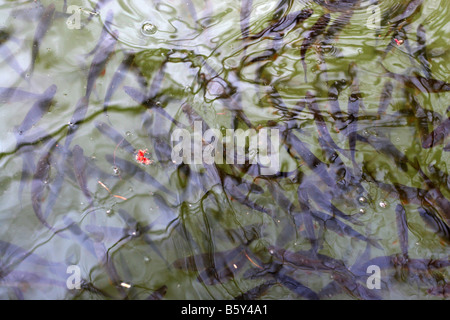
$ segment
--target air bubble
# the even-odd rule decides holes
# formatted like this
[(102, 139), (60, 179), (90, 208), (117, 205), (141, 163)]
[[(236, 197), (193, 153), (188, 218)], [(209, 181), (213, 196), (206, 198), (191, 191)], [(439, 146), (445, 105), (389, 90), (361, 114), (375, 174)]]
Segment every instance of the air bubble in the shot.
[(368, 202), (367, 198), (366, 198), (362, 196), (358, 198), (358, 202), (363, 205), (367, 204)]
[(147, 22), (143, 24), (141, 28), (141, 31), (143, 35), (147, 36), (155, 34), (157, 31), (157, 27), (152, 24), (153, 23)]
[(386, 208), (387, 206), (387, 202), (385, 201), (381, 201), (380, 200), (379, 205), (381, 208)]

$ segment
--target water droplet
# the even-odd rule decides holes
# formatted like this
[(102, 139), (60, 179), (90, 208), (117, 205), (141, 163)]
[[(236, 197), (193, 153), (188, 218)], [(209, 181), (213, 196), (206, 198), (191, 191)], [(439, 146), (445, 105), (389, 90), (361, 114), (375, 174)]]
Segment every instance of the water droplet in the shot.
[(129, 131), (128, 130), (125, 134), (127, 135), (125, 136), (130, 136), (133, 134)]
[(366, 210), (362, 208), (360, 209), (359, 210), (360, 215), (361, 214), (365, 214), (366, 212)]
[(149, 262), (150, 260), (150, 258), (146, 256), (144, 258), (144, 262)]
[(119, 168), (115, 167), (112, 168), (115, 175), (119, 175), (120, 173), (120, 172)]
[(143, 35), (147, 36), (155, 34), (157, 31), (157, 27), (153, 25), (153, 24), (149, 22), (145, 22), (142, 26), (141, 31)]
[(135, 237), (139, 235), (139, 232), (137, 230), (131, 229), (132, 230), (128, 230), (128, 235), (132, 237)]
[(379, 205), (381, 208), (386, 208), (387, 206), (387, 202), (385, 201), (381, 201), (380, 200)]
[(363, 205), (367, 204), (368, 202), (367, 198), (366, 198), (362, 196), (358, 198), (359, 203)]
[(108, 209), (107, 208), (106, 213), (108, 216), (112, 215), (113, 212), (112, 209)]
[(123, 282), (120, 284), (120, 285), (125, 288), (127, 289), (131, 288), (131, 285), (127, 283)]

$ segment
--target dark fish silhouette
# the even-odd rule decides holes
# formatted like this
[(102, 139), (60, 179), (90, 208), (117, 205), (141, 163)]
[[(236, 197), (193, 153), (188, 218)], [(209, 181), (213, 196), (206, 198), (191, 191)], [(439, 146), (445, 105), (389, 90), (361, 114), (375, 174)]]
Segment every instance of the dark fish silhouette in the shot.
[(127, 152), (131, 154), (135, 154), (136, 150), (122, 135), (122, 134), (117, 131), (113, 128), (105, 123), (100, 121), (96, 121), (94, 124), (97, 129), (103, 134), (108, 137), (113, 141), (121, 148)]
[(123, 209), (118, 209), (118, 213), (128, 226), (133, 229), (135, 234), (134, 238), (142, 237), (142, 238), (158, 255), (166, 264), (170, 270), (170, 266), (166, 259), (160, 250), (151, 237), (147, 232), (151, 230), (153, 223), (147, 226), (143, 226), (132, 216), (128, 212)]
[(390, 23), (393, 24), (397, 24), (412, 17), (412, 16), (418, 12), (422, 5), (423, 1), (424, 0), (413, 0), (408, 3), (408, 4), (405, 9), (401, 14), (390, 19)]
[(247, 250), (241, 245), (237, 247), (229, 250), (220, 252), (202, 253), (203, 254), (194, 255), (184, 258), (180, 258), (174, 261), (172, 265), (177, 269), (180, 269), (186, 271), (195, 271), (199, 273), (197, 279), (201, 282), (210, 285), (212, 285), (225, 282), (233, 278), (236, 273), (242, 269), (247, 259), (245, 252)]
[(108, 28), (112, 21), (113, 16), (112, 11), (109, 11), (103, 28), (107, 31), (102, 32), (102, 38), (99, 39), (99, 46), (95, 53), (92, 61), (90, 67), (87, 80), (86, 91), (85, 95), (88, 100), (90, 96), (94, 87), (94, 83), (103, 71), (109, 59), (115, 51), (115, 47), (117, 42), (118, 32), (116, 31), (111, 32)]
[(306, 34), (304, 35), (304, 39), (301, 46), (300, 52), (301, 60), (303, 67), (305, 75), (305, 82), (307, 82), (307, 68), (305, 60), (306, 56), (306, 53), (308, 49), (317, 39), (325, 30), (330, 21), (330, 14), (328, 13), (323, 15), (322, 15)]
[(249, 35), (250, 31), (250, 19), (253, 1), (251, 0), (243, 0), (241, 1), (240, 20), (240, 25), (241, 31), (243, 38), (245, 38)]
[(86, 115), (88, 107), (89, 106), (87, 97), (81, 97), (75, 106), (75, 110), (68, 124), (68, 131), (66, 135), (65, 144), (65, 148), (68, 149), (75, 135), (75, 133), (78, 129), (82, 122), (84, 122)]
[(398, 204), (395, 211), (396, 211), (396, 220), (397, 228), (399, 239), (401, 250), (403, 255), (407, 256), (408, 254), (408, 224), (407, 222), (405, 209), (403, 205), (399, 204)]
[(339, 131), (346, 127), (344, 116), (340, 107), (339, 101), (339, 97), (340, 93), (346, 85), (346, 80), (337, 80), (332, 82), (332, 83), (329, 87), (328, 98), (328, 102), (332, 116), (335, 120), (335, 127), (337, 131)]
[(151, 294), (144, 299), (146, 300), (159, 300), (163, 299), (167, 292), (168, 287), (165, 285), (162, 286), (156, 290)]
[(293, 278), (289, 276), (284, 272), (279, 271), (275, 273), (274, 272), (274, 276), (277, 281), (285, 287), (292, 291), (300, 296), (310, 300), (319, 300), (319, 298), (318, 294), (298, 281)]
[[(319, 159), (307, 148), (306, 144), (301, 141), (293, 132), (286, 132), (284, 141), (287, 148), (295, 150), (298, 154), (303, 160), (306, 164), (314, 173), (318, 175), (323, 182), (330, 187), (334, 188), (336, 184), (333, 178), (328, 173), (327, 165)], [(283, 131), (287, 131), (283, 128), (279, 130), (282, 137), (283, 135)]]
[(51, 3), (45, 10), (42, 15), (36, 29), (34, 36), (32, 49), (31, 60), (30, 66), (27, 72), (30, 74), (33, 72), (38, 54), (39, 52), (40, 46), (45, 35), (53, 22), (53, 18), (55, 11), (55, 4)]
[(17, 135), (20, 136), (30, 129), (48, 112), (52, 102), (57, 90), (57, 85), (51, 85), (33, 105), (28, 112), (25, 117), (21, 124), (16, 128)]
[(17, 102), (27, 100), (38, 100), (42, 95), (26, 91), (21, 89), (17, 87), (3, 87), (1, 88), (0, 89), (0, 102), (4, 104), (4, 103), (11, 102)]
[[(106, 92), (103, 104), (104, 108), (104, 112), (107, 113), (107, 109), (110, 104), (110, 101), (114, 93), (125, 79), (127, 72), (132, 69), (136, 69), (134, 65), (135, 61), (135, 54), (128, 54), (121, 63), (118, 68), (114, 74)], [(141, 82), (144, 82), (144, 78), (140, 74)], [(141, 83), (145, 86), (146, 84), (146, 80), (145, 83)]]
[(9, 32), (4, 30), (0, 30), (0, 55), (3, 59), (13, 70), (23, 78), (28, 81), (28, 79), (25, 74), (25, 72), (16, 59), (14, 55), (11, 51), (7, 45), (8, 40), (10, 40), (11, 36)]
[(289, 264), (297, 268), (304, 270), (321, 271), (330, 272), (335, 270), (340, 271), (346, 270), (345, 264), (341, 261), (323, 255), (302, 251), (295, 252), (273, 245), (269, 245), (267, 248), (270, 255), (280, 263)]
[(356, 163), (355, 154), (356, 156), (356, 145), (358, 126), (358, 122), (359, 112), (363, 105), (362, 98), (359, 87), (359, 81), (357, 77), (357, 68), (356, 63), (352, 62), (349, 67), (349, 73), (352, 78), (351, 93), (348, 100), (348, 120), (347, 135), (349, 143), (349, 147), (353, 164), (355, 169), (358, 167)]
[(410, 162), (406, 155), (401, 152), (391, 141), (391, 140), (386, 137), (379, 131), (376, 136), (372, 135), (367, 136), (362, 136), (358, 134), (356, 135), (356, 139), (363, 142), (370, 144), (376, 151), (385, 155), (392, 159), (396, 164), (402, 171), (407, 172), (408, 170), (408, 165)]
[(234, 300), (254, 300), (258, 299), (264, 295), (268, 290), (276, 284), (277, 284), (277, 280), (268, 280), (261, 284), (235, 297)]
[(387, 109), (391, 102), (392, 96), (393, 86), (392, 82), (388, 81), (384, 84), (380, 97), (380, 101), (378, 109), (378, 116), (379, 120), (383, 115), (385, 115)]
[(81, 190), (89, 202), (92, 207), (93, 201), (91, 193), (87, 185), (86, 169), (87, 165), (84, 155), (84, 151), (79, 145), (75, 145), (72, 154), (73, 166), (76, 178)]
[(124, 91), (134, 100), (140, 104), (151, 110), (153, 110), (159, 113), (166, 118), (176, 125), (180, 127), (184, 127), (183, 126), (179, 121), (175, 119), (163, 108), (157, 102), (153, 97), (146, 96), (145, 94), (134, 88), (128, 86), (124, 86)]
[(355, 6), (359, 5), (360, 0), (336, 0), (332, 1), (326, 0), (314, 0), (314, 2), (325, 8), (330, 11), (335, 12), (349, 11), (353, 11), (355, 8)]
[(56, 146), (57, 142), (55, 140), (50, 147), (40, 158), (37, 164), (36, 169), (31, 185), (31, 194), (32, 206), (36, 216), (41, 223), (50, 230), (57, 232), (46, 220), (43, 214), (42, 209), (42, 203), (45, 197), (45, 189), (47, 188), (48, 180), (50, 177), (50, 173), (53, 150)]
[(324, 39), (322, 43), (325, 46), (330, 45), (333, 40), (338, 37), (339, 33), (349, 24), (354, 13), (353, 9), (349, 11), (345, 11), (338, 16), (333, 23), (327, 29), (324, 33), (323, 36)]
[(450, 118), (447, 118), (428, 135), (429, 136), (424, 137), (422, 144), (422, 147), (426, 149), (431, 148), (437, 145), (442, 144), (444, 140), (450, 133)]
[(20, 150), (20, 154), (23, 160), (21, 182), (19, 188), (19, 200), (21, 199), (22, 193), (26, 183), (26, 181), (34, 172), (36, 167), (34, 163), (34, 157), (33, 153), (34, 149), (31, 145), (27, 145), (28, 138), (26, 134), (49, 110), (51, 106), (57, 89), (56, 85), (52, 85), (42, 94), (29, 110), (21, 124), (15, 128), (16, 144), (16, 150)]
[(319, 108), (317, 104), (316, 98), (308, 91), (306, 94), (306, 104), (309, 109), (313, 114), (316, 125), (318, 129), (319, 134), (330, 147), (346, 155), (347, 155), (347, 151), (342, 149), (335, 143), (328, 130), (324, 117), (323, 117)]
[(398, 81), (410, 88), (416, 89), (423, 93), (435, 93), (446, 92), (450, 91), (450, 83), (440, 80), (432, 78), (427, 78), (419, 75), (411, 76), (400, 74), (395, 73), (391, 72), (385, 68), (382, 64), (380, 64), (385, 71), (385, 75)]
[(446, 298), (450, 297), (450, 284), (448, 283), (445, 284), (440, 286), (436, 286), (428, 289), (427, 292), (429, 294), (435, 296), (439, 296), (445, 298)]
[(256, 34), (248, 36), (249, 39), (258, 39), (268, 37), (275, 37), (276, 39), (280, 39), (286, 35), (289, 31), (293, 30), (299, 26), (307, 19), (313, 14), (313, 10), (309, 8), (296, 12), (290, 13), (286, 15), (278, 20), (272, 22), (272, 24)]
[(329, 229), (341, 235), (345, 235), (359, 240), (364, 241), (380, 249), (381, 249), (380, 244), (376, 241), (365, 236), (355, 230), (348, 225), (336, 218), (332, 216), (317, 210), (311, 210), (312, 214), (316, 220), (320, 221), (324, 226), (324, 228)]
[(427, 40), (425, 27), (421, 24), (417, 27), (417, 46), (413, 54), (417, 58), (420, 63), (425, 75), (427, 78), (431, 78), (432, 74), (431, 69), (431, 65), (427, 52), (427, 45), (426, 47)]
[(67, 158), (71, 153), (70, 149), (70, 145), (80, 124), (84, 121), (88, 106), (88, 101), (86, 97), (82, 97), (77, 103), (76, 107), (71, 119), (68, 124), (68, 129), (65, 140), (64, 145), (61, 156), (59, 160), (56, 164), (56, 169), (57, 173), (55, 178), (50, 189), (50, 193), (48, 197), (47, 205), (45, 211), (45, 216), (48, 216), (52, 210), (55, 204), (63, 185), (66, 172), (65, 167), (65, 162)]

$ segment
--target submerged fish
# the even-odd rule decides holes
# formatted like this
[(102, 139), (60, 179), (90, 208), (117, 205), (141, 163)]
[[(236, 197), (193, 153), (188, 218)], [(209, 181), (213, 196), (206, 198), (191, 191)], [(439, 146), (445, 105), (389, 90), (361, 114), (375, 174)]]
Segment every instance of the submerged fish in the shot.
[(110, 126), (105, 123), (100, 121), (96, 121), (94, 124), (97, 129), (103, 134), (108, 137), (115, 142), (117, 146), (118, 146), (130, 154), (135, 154), (136, 150), (131, 144), (131, 143), (124, 138), (123, 135)]
[(75, 133), (79, 127), (80, 123), (84, 121), (88, 106), (88, 101), (86, 97), (82, 97), (77, 103), (76, 107), (71, 119), (68, 124), (68, 129), (65, 140), (63, 151), (61, 156), (59, 160), (56, 164), (56, 176), (52, 184), (45, 211), (45, 216), (48, 216), (53, 209), (60, 192), (63, 186), (65, 174), (66, 174), (65, 166), (65, 162), (68, 156), (71, 152), (70, 149), (70, 145), (75, 135)]
[(339, 33), (349, 24), (354, 13), (353, 9), (349, 11), (345, 11), (335, 19), (335, 20), (327, 29), (324, 33), (323, 38), (324, 36), (323, 45), (324, 46), (329, 46), (334, 39), (338, 37)]
[(390, 23), (395, 24), (402, 22), (402, 21), (410, 18), (419, 11), (417, 11), (421, 8), (423, 1), (424, 0), (411, 0), (407, 5), (404, 11), (399, 15), (394, 17), (395, 18), (390, 19)]
[(427, 48), (426, 44), (427, 40), (426, 35), (426, 31), (423, 25), (419, 24), (417, 28), (417, 43), (418, 43), (417, 47), (414, 52), (414, 56), (417, 58), (420, 63), (426, 77), (431, 78), (432, 73), (431, 70), (431, 65), (427, 52)]
[(119, 32), (115, 31), (111, 34), (108, 28), (112, 21), (113, 16), (112, 11), (109, 11), (107, 17), (105, 21), (104, 30), (106, 30), (104, 34), (102, 33), (103, 38), (99, 38), (99, 45), (98, 49), (94, 55), (93, 59), (91, 63), (88, 75), (85, 95), (88, 100), (93, 90), (95, 82), (101, 73), (104, 69), (106, 64), (115, 51), (115, 47), (117, 42), (118, 33)]
[(317, 104), (315, 96), (312, 95), (311, 92), (307, 91), (306, 96), (306, 104), (309, 109), (313, 114), (316, 125), (318, 129), (319, 134), (330, 147), (338, 151), (339, 151), (345, 155), (348, 153), (344, 150), (338, 146), (334, 141), (329, 132), (324, 118), (321, 113)]
[(393, 85), (392, 82), (388, 81), (384, 84), (380, 97), (380, 100), (378, 110), (378, 117), (379, 119), (385, 114), (387, 109), (391, 102), (393, 89)]
[(33, 72), (35, 65), (36, 60), (39, 52), (40, 46), (45, 35), (49, 29), (53, 21), (53, 16), (55, 12), (55, 4), (51, 2), (47, 7), (43, 13), (37, 26), (34, 36), (32, 50), (31, 61), (30, 66), (27, 72), (30, 74)]
[[(110, 101), (113, 94), (118, 88), (125, 79), (127, 72), (132, 69), (135, 69), (134, 63), (135, 63), (135, 54), (128, 54), (121, 63), (118, 68), (114, 74), (106, 92), (103, 104), (104, 108), (104, 112), (107, 113), (107, 109), (110, 104)], [(145, 82), (144, 87), (146, 85), (146, 81), (142, 80), (140, 82)], [(142, 74), (141, 77), (143, 79)]]
[(364, 136), (357, 134), (355, 138), (359, 141), (364, 142), (370, 145), (378, 152), (387, 156), (392, 159), (395, 163), (402, 171), (407, 172), (408, 170), (408, 164), (410, 164), (410, 160), (391, 142), (391, 140), (386, 137), (379, 130), (376, 136), (374, 135)]
[(134, 100), (140, 104), (144, 106), (150, 110), (153, 110), (159, 113), (166, 118), (179, 127), (183, 127), (183, 125), (179, 121), (175, 119), (163, 108), (161, 106), (154, 98), (155, 97), (148, 96), (136, 89), (128, 86), (124, 86), (124, 91)]
[(335, 271), (340, 271), (344, 272), (346, 269), (345, 265), (342, 261), (334, 259), (324, 255), (303, 251), (299, 251), (295, 252), (273, 245), (269, 245), (267, 248), (270, 255), (279, 262), (283, 264), (289, 264), (303, 270), (324, 271), (328, 272)]
[(21, 136), (27, 131), (31, 128), (48, 112), (51, 105), (53, 101), (54, 96), (57, 90), (57, 86), (52, 84), (32, 106), (26, 115), (24, 119), (20, 125), (16, 129), (17, 137)]
[(265, 294), (270, 288), (274, 286), (278, 282), (275, 280), (269, 280), (247, 291), (242, 293), (234, 298), (234, 300), (255, 300), (259, 298)]
[(380, 64), (385, 72), (386, 76), (387, 76), (396, 80), (407, 86), (407, 87), (419, 90), (422, 93), (433, 93), (446, 92), (450, 91), (450, 83), (440, 80), (432, 78), (428, 78), (418, 75), (410, 76), (402, 74), (393, 73), (388, 70), (381, 64)]
[(422, 147), (426, 149), (431, 148), (437, 145), (442, 144), (444, 140), (450, 133), (450, 117), (445, 120), (428, 135), (429, 136), (424, 137), (422, 144)]
[(314, 0), (314, 2), (325, 8), (330, 11), (335, 12), (348, 11), (352, 11), (354, 10), (356, 5), (358, 5), (361, 0), (331, 0), (333, 1), (327, 0)]
[(360, 92), (359, 83), (357, 76), (358, 69), (357, 68), (356, 63), (352, 62), (349, 67), (349, 73), (352, 78), (351, 93), (348, 100), (348, 121), (347, 134), (349, 143), (349, 147), (351, 154), (351, 158), (355, 169), (358, 167), (356, 163), (355, 154), (356, 156), (356, 144), (358, 127), (358, 123), (359, 111), (363, 106), (362, 97)]
[(398, 234), (401, 250), (403, 255), (407, 256), (408, 254), (408, 224), (407, 222), (405, 209), (403, 205), (399, 204), (398, 204), (395, 211), (396, 213), (396, 221)]
[(15, 128), (16, 144), (16, 150), (20, 150), (20, 154), (23, 160), (21, 181), (19, 188), (19, 200), (21, 200), (22, 193), (27, 179), (34, 173), (36, 167), (34, 163), (33, 146), (27, 145), (29, 137), (25, 135), (49, 110), (52, 104), (54, 96), (57, 88), (56, 85), (52, 85), (42, 94), (29, 110), (21, 124)]
[(42, 203), (45, 197), (45, 190), (47, 187), (48, 181), (50, 177), (51, 162), (53, 153), (53, 150), (56, 146), (57, 142), (55, 140), (50, 147), (40, 158), (36, 167), (36, 171), (33, 177), (31, 185), (31, 194), (32, 206), (36, 216), (41, 223), (50, 230), (57, 232), (46, 220), (43, 214), (42, 209)]
[(274, 274), (275, 279), (285, 287), (292, 291), (300, 296), (310, 300), (319, 300), (319, 298), (318, 294), (309, 288), (293, 278), (289, 276), (284, 272), (279, 271), (275, 273)]
[(213, 285), (227, 281), (233, 278), (235, 274), (243, 268), (247, 259), (245, 247), (241, 245), (237, 247), (229, 250), (218, 252), (205, 253), (189, 256), (185, 258), (180, 258), (174, 261), (172, 265), (177, 269), (180, 269), (186, 271), (195, 271), (199, 274), (197, 278), (199, 282), (205, 283), (209, 285)]
[(168, 289), (166, 285), (164, 285), (162, 286), (156, 290), (151, 294), (146, 297), (146, 300), (159, 300), (163, 299), (163, 298), (166, 294)]
[(93, 201), (91, 193), (88, 188), (87, 183), (86, 170), (87, 164), (84, 155), (84, 151), (79, 145), (75, 145), (73, 149), (73, 166), (75, 173), (76, 178), (79, 185), (83, 193), (88, 200), (90, 205), (93, 206)]
[(336, 218), (332, 216), (317, 210), (311, 210), (312, 214), (316, 220), (320, 221), (324, 226), (324, 228), (329, 229), (335, 232), (340, 235), (345, 235), (368, 243), (372, 245), (377, 248), (381, 249), (380, 244), (376, 241), (365, 236), (352, 228), (348, 225)]
[(31, 100), (36, 99), (37, 101), (40, 97), (41, 99), (41, 94), (34, 93), (23, 90), (17, 87), (0, 87), (0, 101), (3, 105), (7, 102), (19, 102), (25, 100)]
[(279, 39), (286, 35), (286, 33), (290, 31), (289, 29), (291, 26), (293, 30), (300, 25), (313, 14), (313, 10), (309, 8), (308, 9), (304, 9), (298, 12), (290, 13), (280, 19), (273, 22), (272, 24), (256, 34), (252, 35), (247, 38), (252, 39), (259, 39), (263, 37), (269, 37), (271, 36)]
[[(166, 259), (160, 250), (151, 237), (147, 232), (151, 230), (153, 223), (147, 226), (141, 226), (139, 222), (132, 216), (128, 212), (123, 209), (119, 209), (118, 213), (128, 226), (133, 229), (134, 238), (141, 237), (157, 254), (166, 264), (170, 270), (170, 266)], [(129, 237), (129, 235), (126, 236)]]
[(300, 51), (301, 61), (303, 66), (305, 77), (305, 82), (307, 82), (307, 68), (305, 60), (306, 56), (306, 53), (308, 49), (325, 30), (330, 21), (330, 14), (329, 13), (322, 15), (306, 34), (304, 35), (304, 39), (302, 43)]

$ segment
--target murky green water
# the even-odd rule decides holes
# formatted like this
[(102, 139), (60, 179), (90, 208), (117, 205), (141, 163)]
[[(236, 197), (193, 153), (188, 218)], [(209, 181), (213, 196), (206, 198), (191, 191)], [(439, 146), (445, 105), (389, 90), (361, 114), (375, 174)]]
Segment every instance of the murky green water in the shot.
[[(424, 149), (422, 139), (446, 120), (449, 94), (404, 87), (406, 83), (387, 76), (380, 63), (391, 72), (412, 76), (418, 74), (449, 82), (449, 1), (426, 1), (404, 26), (404, 33), (385, 34), (410, 1), (363, 1), (348, 11), (337, 10), (339, 1), (134, 1), (97, 1), (68, 1), (67, 5), (84, 9), (65, 14), (62, 1), (0, 1), (1, 58), (0, 159), (0, 295), (1, 299), (145, 299), (161, 288), (163, 299), (232, 299), (269, 280), (270, 284), (260, 299), (308, 299), (300, 283), (323, 299), (374, 298), (361, 292), (369, 292), (383, 299), (443, 299), (438, 293), (450, 280), (449, 267), (435, 268), (434, 261), (449, 261), (448, 233), (443, 235), (424, 222), (419, 213), (426, 209), (441, 219), (441, 231), (448, 231), (442, 218), (450, 214), (445, 205), (450, 197), (446, 142)], [(280, 170), (291, 174), (264, 177), (251, 167), (233, 164), (199, 165), (175, 165), (170, 157), (170, 134), (180, 125), (192, 131), (191, 123), (197, 114), (208, 127), (217, 129), (248, 128), (245, 118), (257, 129), (269, 127), (283, 128), (295, 138), (280, 140)], [(319, 36), (305, 53), (307, 83), (301, 59), (302, 42), (315, 23), (328, 12), (332, 24), (348, 15), (349, 21), (336, 36)], [(270, 250), (309, 251), (316, 245), (317, 253), (339, 260), (352, 275), (339, 282), (342, 269), (332, 269), (322, 258), (311, 265), (280, 259)], [(57, 88), (48, 112), (20, 127), (38, 96), (6, 95), (6, 88), (17, 88), (40, 95), (54, 84)], [(312, 16), (279, 32), (251, 38), (277, 20), (304, 9), (312, 9)], [(398, 256), (396, 262), (381, 266), (381, 289), (367, 289), (366, 265), (383, 256)], [(314, 94), (323, 122), (340, 151), (324, 145), (326, 138), (316, 125), (318, 115), (302, 103), (308, 93)], [(418, 46), (417, 28), (421, 24), (426, 31), (426, 51), (430, 65), (428, 71), (414, 53)], [(56, 8), (47, 31), (40, 42), (32, 44), (47, 9), (53, 2)], [(85, 110), (81, 108), (95, 61), (107, 61), (99, 69)], [(68, 289), (66, 281), (72, 274), (66, 268), (73, 265), (80, 269), (81, 289)], [(384, 87), (390, 81), (393, 91), (385, 112), (377, 116)], [(132, 67), (122, 70), (123, 80), (107, 93), (123, 61), (132, 62)], [(137, 164), (136, 150), (146, 150), (152, 165)], [(407, 229), (398, 233), (400, 205), (404, 207)], [(359, 136), (353, 163), (349, 138), (356, 132)], [(330, 86), (341, 84), (338, 100), (329, 99)], [(348, 110), (349, 101), (363, 102), (357, 115)], [(147, 107), (132, 97), (138, 91), (148, 100)], [(33, 47), (38, 49), (34, 70), (29, 70)], [(381, 18), (379, 30), (371, 26), (378, 11)], [(110, 13), (111, 17), (106, 38), (102, 32)], [(89, 55), (102, 38), (101, 47)], [(334, 112), (338, 101), (342, 113)], [(284, 276), (296, 281), (288, 285)], [(392, 48), (382, 56), (390, 42)]]

